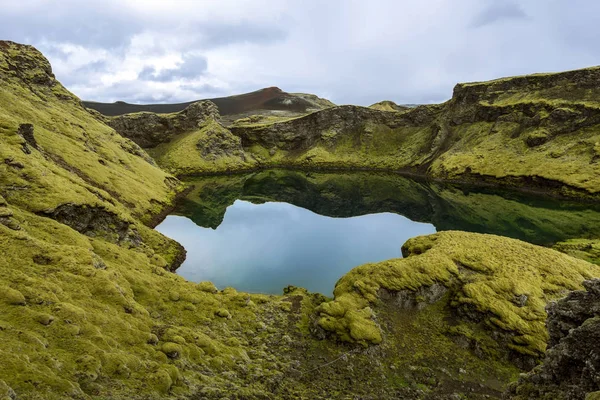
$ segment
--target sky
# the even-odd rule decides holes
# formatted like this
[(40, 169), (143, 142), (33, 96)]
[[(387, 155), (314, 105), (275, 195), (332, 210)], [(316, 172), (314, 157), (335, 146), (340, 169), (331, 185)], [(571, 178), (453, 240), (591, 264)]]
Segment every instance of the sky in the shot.
[(291, 92), (313, 93), (339, 104), (367, 105), (386, 99), (402, 104), (438, 103), (447, 100), (457, 82), (478, 81), (528, 73), (561, 71), (600, 64), (600, 2), (593, 0), (297, 0), (197, 0), (193, 1), (131, 0), (88, 1), (84, 0), (0, 0), (0, 38), (33, 45), (45, 54), (52, 64), (55, 75), (70, 90), (82, 99), (109, 102), (120, 100), (135, 103), (181, 102), (237, 94), (272, 86)]

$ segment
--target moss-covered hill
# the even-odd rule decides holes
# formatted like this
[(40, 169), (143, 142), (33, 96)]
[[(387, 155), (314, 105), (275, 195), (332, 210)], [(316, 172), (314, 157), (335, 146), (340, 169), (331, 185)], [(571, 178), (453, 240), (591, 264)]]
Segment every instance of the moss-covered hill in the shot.
[[(254, 115), (277, 118), (282, 117), (300, 116), (312, 112), (336, 106), (330, 101), (311, 94), (297, 93), (288, 93), (276, 87), (270, 87), (244, 94), (210, 99), (206, 99), (215, 105), (220, 113), (228, 123), (238, 119)], [(104, 103), (84, 101), (85, 106), (104, 115), (114, 117), (134, 113), (150, 113), (175, 114), (184, 110), (196, 102), (190, 102), (175, 104), (129, 104), (124, 102)]]
[[(317, 399), (321, 398), (412, 399), (499, 398), (505, 385), (541, 356), (547, 340), (543, 326), (545, 302), (580, 286), (583, 280), (600, 274), (599, 267), (548, 249), (497, 236), (449, 232), (413, 239), (403, 247), (407, 258), (358, 267), (339, 281), (333, 300), (289, 286), (281, 297), (242, 293), (230, 288), (219, 291), (210, 283), (190, 283), (169, 271), (182, 262), (183, 248), (151, 229), (182, 189), (179, 180), (159, 169), (142, 149), (83, 108), (79, 100), (56, 81), (47, 60), (35, 48), (0, 41), (0, 360), (0, 399)], [(218, 159), (246, 155), (245, 140), (226, 131), (212, 119), (199, 130), (203, 145), (199, 147)], [(381, 118), (396, 114), (381, 111)]]
[(399, 105), (392, 101), (388, 100), (384, 100), (373, 104), (369, 106), (369, 108), (377, 110), (394, 112), (395, 111), (405, 111), (411, 108), (409, 106)]
[[(228, 128), (234, 136), (240, 138), (243, 151), (233, 157), (225, 153), (226, 162), (214, 164), (220, 154), (208, 155), (195, 149), (203, 147), (202, 127), (187, 132), (185, 142), (176, 138), (171, 145), (165, 143), (155, 154), (158, 163), (177, 175), (284, 166), (310, 168), (395, 170), (425, 175), (438, 179), (463, 181), (524, 188), (570, 197), (597, 197), (600, 190), (600, 129), (600, 92), (597, 83), (600, 79), (600, 67), (575, 71), (508, 78), (487, 82), (456, 85), (451, 101), (438, 105), (424, 105), (389, 113), (390, 106), (375, 105), (371, 108), (348, 106), (333, 107), (297, 118), (282, 121), (259, 118), (249, 118)], [(232, 139), (227, 135), (226, 143)]]

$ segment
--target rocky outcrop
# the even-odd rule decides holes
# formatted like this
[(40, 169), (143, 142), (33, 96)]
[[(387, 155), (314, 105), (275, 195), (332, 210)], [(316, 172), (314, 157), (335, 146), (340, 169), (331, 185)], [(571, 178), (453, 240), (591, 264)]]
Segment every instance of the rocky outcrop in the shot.
[(174, 114), (157, 114), (148, 112), (144, 112), (119, 116), (108, 120), (107, 124), (113, 128), (123, 136), (129, 138), (142, 147), (147, 148), (155, 147), (161, 143), (170, 141), (172, 137), (187, 131), (198, 129), (209, 119), (219, 119), (219, 114), (217, 106), (210, 101), (200, 101), (191, 104), (182, 111)]
[(566, 298), (550, 303), (547, 307), (548, 316), (547, 325), (549, 336), (547, 352), (542, 364), (524, 377), (511, 387), (506, 397), (510, 399), (521, 400), (530, 399), (583, 400), (588, 393), (600, 391), (600, 279), (595, 279), (582, 283), (586, 290), (571, 292)]
[(424, 124), (433, 120), (433, 114), (422, 108), (409, 115), (403, 114), (394, 114), (357, 106), (339, 106), (310, 114), (306, 116), (275, 124), (252, 126), (234, 126), (230, 128), (232, 133), (242, 138), (242, 144), (247, 147), (257, 144), (268, 149), (274, 148), (288, 151), (293, 150), (297, 151), (308, 150), (319, 142), (325, 142), (329, 145), (334, 145), (338, 139), (349, 135), (364, 133), (368, 135), (368, 125), (384, 125), (393, 128), (413, 126), (417, 124)]
[(136, 247), (141, 243), (141, 239), (138, 233), (130, 222), (124, 220), (115, 213), (100, 207), (93, 207), (82, 205), (68, 204), (64, 204), (51, 211), (40, 213), (68, 226), (83, 234), (94, 237), (100, 236), (108, 240), (120, 243), (126, 243)]
[[(247, 157), (261, 167), (292, 167), (326, 169), (367, 169), (401, 171), (426, 175), (435, 179), (457, 181), (538, 191), (561, 197), (596, 198), (600, 195), (600, 93), (593, 84), (600, 79), (600, 68), (589, 68), (584, 70), (500, 79), (495, 81), (457, 85), (451, 100), (439, 105), (418, 106), (399, 112), (378, 111), (372, 108), (391, 110), (394, 105), (385, 101), (368, 108), (350, 106), (332, 107), (306, 115), (285, 120), (274, 118), (248, 119), (230, 126), (231, 133), (240, 137)], [(238, 167), (247, 169), (245, 162)]]
[(0, 51), (7, 52), (12, 51), (11, 57), (4, 59), (0, 66), (0, 71), (10, 76), (16, 77), (26, 84), (31, 85), (40, 85), (48, 87), (54, 87), (57, 83), (49, 62), (39, 51), (32, 46), (19, 44), (9, 41), (0, 41)]
[(600, 79), (600, 66), (556, 73), (543, 73), (497, 79), (491, 81), (457, 84), (454, 89), (452, 100), (458, 103), (471, 104), (482, 101), (491, 104), (507, 102), (518, 102), (526, 99), (533, 100), (545, 99), (550, 101), (559, 100), (573, 102), (600, 104), (600, 93), (598, 93), (598, 83)]
[(204, 130), (203, 134), (197, 141), (196, 146), (201, 156), (206, 160), (213, 161), (223, 157), (238, 157), (244, 160), (245, 158), (245, 154), (239, 137), (232, 135), (230, 131), (224, 128), (215, 122), (214, 124), (209, 124)]

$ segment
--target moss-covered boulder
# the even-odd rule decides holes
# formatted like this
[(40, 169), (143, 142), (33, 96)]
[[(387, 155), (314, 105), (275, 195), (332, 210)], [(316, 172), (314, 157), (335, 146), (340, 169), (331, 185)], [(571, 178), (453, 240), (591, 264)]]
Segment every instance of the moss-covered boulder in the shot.
[(550, 300), (561, 296), (571, 290), (579, 289), (583, 280), (600, 275), (600, 267), (554, 251), (515, 240), (496, 236), (449, 231), (409, 240), (403, 247), (403, 258), (357, 267), (339, 280), (334, 291), (335, 299), (319, 306), (319, 326), (344, 341), (361, 343), (365, 345), (379, 343), (386, 338), (377, 325), (376, 308), (381, 302), (391, 301), (398, 306), (398, 311), (423, 308), (443, 300), (447, 305), (450, 332), (476, 341), (474, 332), (481, 330), (501, 346), (496, 349), (523, 367), (532, 366), (543, 356), (547, 342), (545, 306)]
[(175, 137), (168, 143), (164, 143), (149, 151), (160, 166), (178, 175), (235, 171), (250, 169), (256, 166), (256, 160), (247, 157), (242, 145), (241, 139), (233, 134), (214, 119), (210, 119), (199, 127)]

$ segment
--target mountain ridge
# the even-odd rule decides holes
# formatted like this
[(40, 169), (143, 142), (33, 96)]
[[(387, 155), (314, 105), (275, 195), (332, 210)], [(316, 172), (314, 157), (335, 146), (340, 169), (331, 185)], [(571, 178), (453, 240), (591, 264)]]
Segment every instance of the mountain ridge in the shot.
[(196, 100), (182, 103), (164, 104), (132, 104), (120, 101), (112, 103), (106, 103), (90, 101), (83, 101), (84, 105), (99, 112), (104, 115), (112, 117), (130, 113), (145, 112), (151, 112), (162, 114), (178, 112), (182, 111), (190, 105), (199, 101), (207, 100), (213, 102), (218, 108), (221, 115), (239, 114), (245, 112), (259, 110), (279, 110), (303, 113), (313, 110), (321, 109), (327, 106), (335, 106), (331, 102), (311, 94), (295, 93), (287, 93), (277, 87), (268, 87), (251, 92), (223, 97)]

